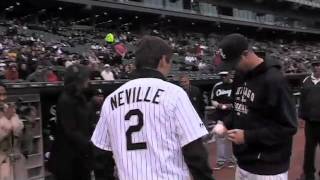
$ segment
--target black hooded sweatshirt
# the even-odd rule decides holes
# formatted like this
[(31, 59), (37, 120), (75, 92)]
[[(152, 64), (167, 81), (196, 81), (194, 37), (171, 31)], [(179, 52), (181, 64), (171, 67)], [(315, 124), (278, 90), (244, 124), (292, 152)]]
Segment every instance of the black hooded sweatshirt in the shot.
[(226, 120), (225, 124), (228, 129), (244, 129), (245, 143), (240, 145), (233, 144), (234, 153), (238, 161), (239, 167), (253, 174), (266, 175), (274, 175), (286, 172), (289, 168), (292, 145), (292, 139), (297, 130), (297, 121), (295, 107), (290, 95), (287, 83), (281, 71), (281, 67), (277, 61), (269, 59), (256, 67), (256, 68), (244, 75), (237, 75), (235, 80), (233, 92), (234, 106), (234, 110)]

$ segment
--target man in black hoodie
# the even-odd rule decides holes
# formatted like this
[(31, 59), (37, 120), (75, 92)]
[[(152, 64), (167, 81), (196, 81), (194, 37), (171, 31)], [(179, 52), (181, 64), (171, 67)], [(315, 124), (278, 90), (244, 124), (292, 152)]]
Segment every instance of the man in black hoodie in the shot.
[(273, 60), (266, 60), (259, 57), (250, 49), (247, 38), (240, 34), (232, 34), (225, 37), (219, 44), (219, 53), (223, 62), (223, 68), (235, 69), (239, 72), (235, 76), (233, 91), (233, 101), (234, 109), (229, 118), (227, 118), (218, 133), (227, 133), (228, 139), (233, 142), (234, 153), (238, 161), (238, 167), (236, 173), (236, 180), (259, 180), (263, 179), (274, 180), (288, 180), (288, 172), (292, 147), (292, 138), (297, 130), (297, 121), (295, 109), (287, 84), (281, 70), (279, 63)]

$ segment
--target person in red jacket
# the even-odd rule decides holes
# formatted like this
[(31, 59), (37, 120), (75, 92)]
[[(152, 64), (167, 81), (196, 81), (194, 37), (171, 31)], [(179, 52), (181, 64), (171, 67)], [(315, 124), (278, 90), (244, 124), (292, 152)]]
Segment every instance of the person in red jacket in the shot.
[(5, 73), (5, 78), (10, 81), (17, 81), (19, 78), (19, 74), (17, 70), (17, 67), (15, 63), (11, 63)]
[(52, 67), (50, 67), (48, 68), (47, 77), (47, 82), (58, 82), (59, 80), (58, 76), (56, 74), (53, 70)]

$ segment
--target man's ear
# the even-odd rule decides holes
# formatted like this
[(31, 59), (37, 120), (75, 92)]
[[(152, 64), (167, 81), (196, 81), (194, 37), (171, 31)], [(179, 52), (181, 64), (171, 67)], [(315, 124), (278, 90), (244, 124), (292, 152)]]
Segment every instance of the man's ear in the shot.
[(166, 62), (167, 64), (166, 59), (166, 55), (162, 55), (160, 59), (158, 67), (163, 67), (165, 64)]
[(243, 57), (244, 56), (247, 56), (249, 54), (249, 50), (246, 50), (242, 52)]

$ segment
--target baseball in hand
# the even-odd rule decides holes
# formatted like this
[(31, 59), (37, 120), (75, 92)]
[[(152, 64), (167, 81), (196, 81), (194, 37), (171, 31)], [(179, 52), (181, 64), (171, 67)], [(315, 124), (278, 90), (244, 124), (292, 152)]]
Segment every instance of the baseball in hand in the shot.
[(221, 136), (225, 134), (226, 130), (225, 126), (222, 124), (218, 123), (214, 128), (213, 130), (215, 134), (216, 132), (216, 134)]
[(227, 106), (226, 105), (222, 105), (221, 108), (222, 110), (226, 110), (227, 108)]

